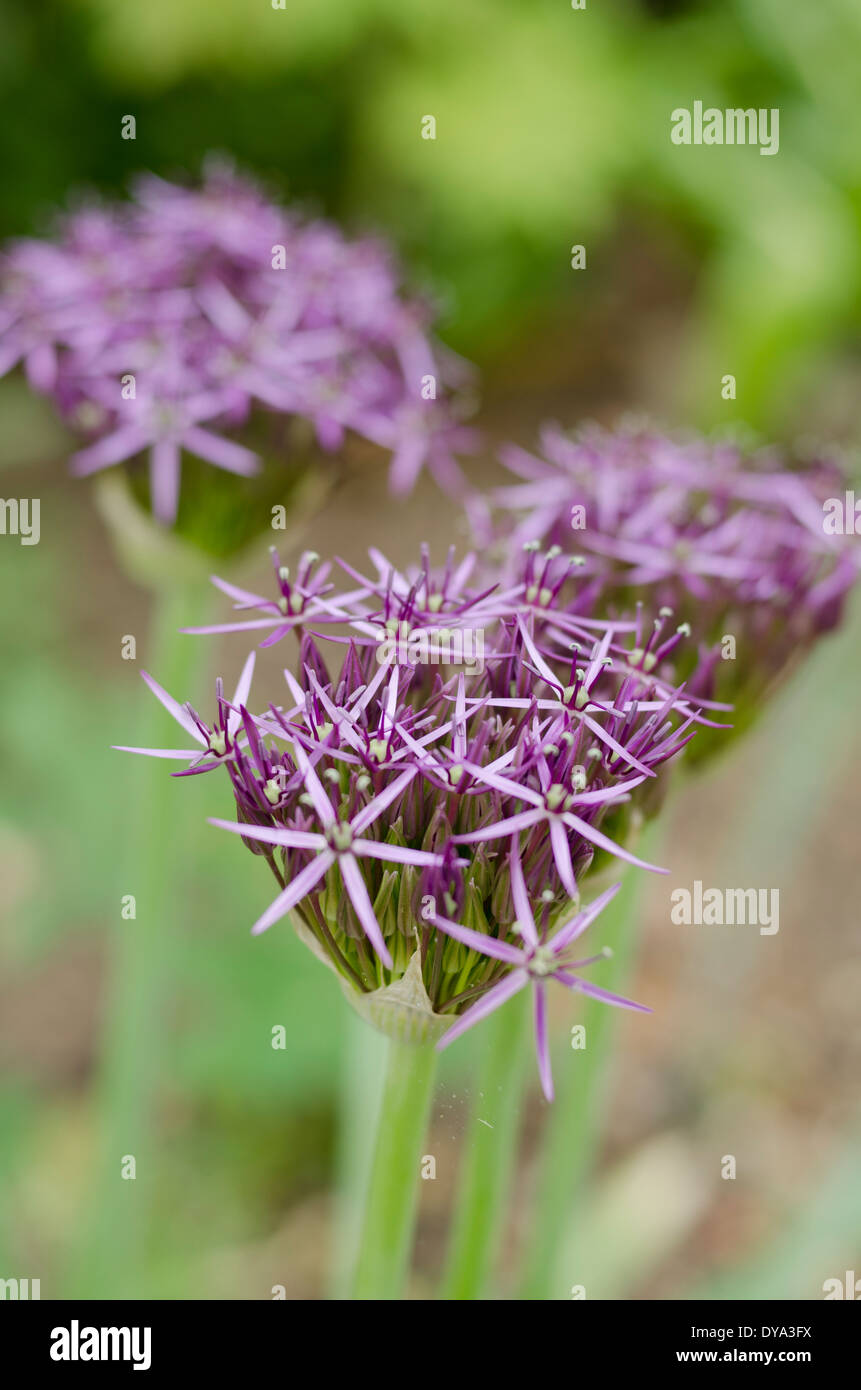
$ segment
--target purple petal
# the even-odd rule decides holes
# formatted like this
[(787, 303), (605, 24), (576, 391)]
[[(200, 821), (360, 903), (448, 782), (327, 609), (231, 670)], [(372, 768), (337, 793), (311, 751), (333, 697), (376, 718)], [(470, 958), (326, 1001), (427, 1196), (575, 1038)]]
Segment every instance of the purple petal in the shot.
[(641, 776), (595, 791), (577, 793), (574, 799), (578, 805), (593, 805), (624, 798), (630, 790), (642, 784), (646, 778)]
[(596, 737), (630, 765), (639, 771), (645, 776), (652, 777), (656, 775), (654, 771), (638, 759), (613, 737), (593, 718), (589, 714), (581, 713), (582, 721)]
[(218, 818), (208, 818), (210, 824), (258, 841), (291, 848), (326, 851), (327, 843), (324, 836), (313, 832), (299, 831), (284, 827), (271, 827), (259, 826), (247, 823), (229, 821)]
[(303, 776), (304, 784), (312, 800), (318, 815), (323, 823), (329, 825), (334, 824), (336, 817), (331, 802), (304, 751), (298, 742), (293, 745), (294, 758)]
[(518, 614), (518, 625), (523, 642), (526, 647), (532, 661), (543, 678), (552, 688), (559, 688), (558, 678), (543, 658), (527, 629), (522, 617)]
[(507, 834), (516, 833), (538, 823), (545, 818), (543, 813), (539, 810), (520, 813), (507, 819), (481, 828), (475, 831), (453, 837), (454, 843), (473, 843), (500, 837)]
[[(233, 698), (232, 704), (238, 707), (247, 705), (255, 664), (256, 654), (253, 650), (246, 661), (239, 678)], [(230, 712), (228, 720), (228, 731), (232, 734), (241, 722), (241, 716), (237, 710)]]
[(620, 889), (622, 885), (619, 883), (609, 888), (560, 928), (549, 943), (556, 954), (563, 950), (586, 930)]
[(443, 862), (442, 855), (366, 839), (358, 839), (353, 842), (352, 850), (358, 857), (369, 857), (390, 862), (394, 862), (417, 866), (440, 866)]
[(666, 874), (669, 870), (648, 863), (638, 858), (610, 839), (600, 831), (570, 812), (566, 812), (562, 817), (566, 824), (578, 831), (584, 837), (597, 846), (635, 866), (657, 873)]
[(153, 444), (150, 453), (150, 486), (153, 515), (165, 525), (172, 525), (176, 519), (178, 508), (181, 468), (179, 447), (173, 440), (160, 440)]
[(77, 476), (84, 476), (101, 469), (126, 460), (142, 452), (150, 441), (145, 431), (137, 427), (125, 427), (110, 434), (95, 444), (73, 454), (69, 461), (71, 471)]
[(180, 726), (198, 743), (206, 748), (207, 744), (194, 721), (188, 713), (160, 684), (143, 669), (141, 675), (147, 685)]
[(539, 940), (534, 918), (525, 885), (518, 838), (514, 835), (510, 855), (512, 897), (516, 915), (516, 923), (524, 939), (531, 945), (537, 945)]
[(437, 1044), (438, 1050), (442, 1050), (468, 1029), (475, 1025), (518, 992), (528, 983), (529, 976), (525, 969), (517, 969), (492, 988), (467, 1010), (457, 1020)]
[(412, 767), (402, 774), (387, 788), (363, 808), (355, 817), (352, 822), (353, 833), (360, 834), (378, 819), (382, 812), (398, 798), (402, 792), (412, 781), (417, 774), (418, 768)]
[(193, 750), (159, 749), (112, 745), (113, 750), (123, 751), (165, 759), (186, 760), (201, 758), (200, 748)]
[(612, 993), (571, 974), (563, 969), (555, 971), (553, 977), (569, 989), (578, 991), (598, 1000), (612, 1005), (646, 1013), (652, 1013), (653, 1009)]
[(235, 600), (237, 606), (252, 608), (273, 608), (277, 606), (274, 601), (240, 588), (218, 576), (210, 575), (211, 583), (218, 588), (229, 597)]
[(26, 372), (28, 380), (34, 391), (47, 394), (53, 390), (57, 382), (58, 370), (57, 350), (51, 342), (44, 342), (37, 345), (28, 355), (26, 362)]
[(210, 635), (253, 630), (273, 627), (282, 622), (281, 618), (262, 619), (241, 621), (196, 627), (184, 627), (179, 630), (185, 634), (194, 635)]
[(578, 895), (578, 891), (573, 869), (567, 835), (565, 827), (559, 820), (554, 819), (550, 821), (550, 837), (554, 860), (560, 880), (569, 898), (576, 899)]
[(248, 449), (233, 442), (222, 438), (198, 426), (191, 426), (182, 435), (182, 445), (191, 453), (227, 471), (241, 475), (252, 476), (260, 470), (260, 461), (257, 455)]
[(523, 950), (511, 944), (453, 922), (448, 919), (437, 916), (433, 918), (433, 924), (441, 929), (448, 935), (456, 939), (481, 954), (495, 958), (512, 965), (522, 965), (526, 954)]
[(311, 861), (275, 900), (254, 925), (251, 930), (253, 935), (260, 934), (289, 912), (302, 898), (306, 896), (331, 866), (336, 856), (328, 851)]
[[(537, 806), (543, 806), (543, 798), (536, 792), (509, 779), (501, 777), (492, 771), (490, 767), (481, 767), (464, 759), (462, 765), (477, 781), (490, 786), (503, 793), (518, 799), (525, 800)], [(499, 759), (495, 765), (499, 765), (503, 759)]]
[(391, 956), (386, 946), (363, 878), (357, 861), (352, 854), (343, 854), (338, 857), (339, 868), (345, 887), (361, 924), (377, 954), (386, 967), (391, 969), (393, 965)]
[(393, 456), (389, 473), (389, 488), (394, 496), (404, 496), (412, 490), (427, 455), (427, 440), (421, 436), (404, 441)]

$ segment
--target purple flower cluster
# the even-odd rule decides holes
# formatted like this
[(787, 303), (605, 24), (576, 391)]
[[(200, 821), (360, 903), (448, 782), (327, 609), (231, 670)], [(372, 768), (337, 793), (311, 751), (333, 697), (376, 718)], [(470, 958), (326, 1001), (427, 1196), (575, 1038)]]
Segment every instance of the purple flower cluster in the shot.
[(194, 744), (186, 749), (136, 750), (185, 762), (179, 777), (226, 767), (236, 804), (235, 820), (214, 820), (269, 863), (278, 893), (252, 929), (259, 934), (290, 914), (302, 937), (338, 974), (353, 1001), (371, 1000), (386, 1027), (403, 1014), (405, 981), (411, 984), (410, 1014), (446, 1043), (529, 982), (534, 991), (539, 1066), (545, 1093), (551, 1098), (546, 1003), (548, 981), (623, 1007), (640, 1007), (603, 990), (580, 974), (602, 954), (582, 957), (572, 948), (615, 891), (604, 891), (585, 907), (581, 896), (618, 860), (649, 869), (633, 849), (637, 826), (652, 808), (664, 765), (677, 757), (707, 718), (703, 705), (676, 685), (672, 666), (688, 639), (666, 610), (655, 615), (646, 638), (642, 618), (609, 620), (582, 611), (580, 569), (556, 550), (541, 555), (530, 545), (511, 584), (489, 588), (473, 583), (474, 556), (433, 569), (426, 552), (415, 570), (403, 574), (373, 551), (369, 576), (343, 564), (343, 588), (314, 555), (303, 555), (294, 578), (274, 555), (276, 594), (272, 600), (219, 582), (242, 616), (213, 630), (262, 629), (267, 646), (292, 632), (301, 647), (297, 672), (285, 671), (285, 701), (253, 714), (249, 706), (251, 657), (230, 700), (219, 682), (212, 724), (146, 679)]
[(177, 515), (182, 451), (236, 474), (257, 470), (257, 456), (229, 435), (245, 424), (253, 407), (309, 419), (323, 450), (336, 450), (350, 430), (392, 454), (391, 487), (407, 492), (424, 465), (450, 490), (464, 490), (453, 450), (469, 445), (469, 434), (456, 423), (446, 391), (461, 381), (464, 369), (453, 356), (436, 350), (429, 339), (429, 306), (403, 294), (399, 272), (386, 248), (374, 241), (349, 241), (329, 222), (300, 220), (268, 200), (256, 186), (221, 164), (209, 164), (201, 188), (192, 190), (150, 176), (139, 178), (130, 204), (86, 207), (63, 218), (56, 240), (20, 240), (7, 250), (0, 265), (0, 376), (22, 362), (32, 388), (53, 398), (63, 418), (89, 441), (72, 459), (72, 468), (82, 476), (148, 452), (152, 512), (167, 524)]
[[(858, 575), (859, 550), (824, 530), (823, 503), (845, 487), (838, 467), (825, 461), (791, 469), (772, 450), (746, 456), (736, 445), (696, 439), (678, 442), (638, 427), (609, 432), (593, 427), (570, 436), (554, 425), (542, 430), (538, 453), (510, 445), (502, 449), (502, 460), (520, 481), (496, 490), (498, 524), (506, 547), (531, 539), (579, 550), (582, 562), (580, 602), (586, 612), (597, 601), (626, 613), (646, 596), (658, 607), (666, 605), (692, 627), (698, 642), (679, 672), (690, 679), (689, 690), (738, 702), (758, 695), (813, 638), (837, 624), (846, 594)], [(720, 646), (724, 638), (732, 638), (731, 660)]]

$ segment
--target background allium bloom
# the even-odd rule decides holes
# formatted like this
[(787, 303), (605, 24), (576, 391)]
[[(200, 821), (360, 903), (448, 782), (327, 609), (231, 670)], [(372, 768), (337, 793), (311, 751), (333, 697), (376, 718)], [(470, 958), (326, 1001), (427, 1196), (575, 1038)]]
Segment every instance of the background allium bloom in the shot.
[[(688, 641), (684, 632), (666, 633), (667, 615), (654, 620), (662, 658), (647, 671), (635, 621), (608, 621), (581, 611), (579, 570), (556, 552), (541, 558), (528, 549), (520, 580), (502, 590), (469, 583), (475, 557), (434, 570), (426, 553), (415, 569), (400, 573), (377, 551), (368, 577), (343, 564), (345, 587), (331, 581), (332, 568), (304, 555), (293, 588), (275, 556), (277, 594), (269, 616), (249, 622), (281, 638), (287, 611), (300, 644), (298, 669), (285, 671), (286, 699), (255, 715), (248, 706), (250, 667), (246, 667), (233, 703), (217, 688), (218, 719), (212, 729), (153, 686), (158, 697), (201, 745), (178, 776), (225, 767), (233, 788), (237, 818), (215, 820), (267, 861), (279, 893), (252, 928), (260, 933), (290, 915), (306, 943), (337, 972), (354, 1004), (381, 1027), (425, 1037), (442, 1033), (465, 1008), (501, 1001), (513, 970), (519, 983), (543, 972), (580, 991), (566, 947), (596, 912), (570, 925), (599, 870), (621, 860), (652, 869), (637, 856), (632, 834), (655, 802), (665, 763), (679, 755), (706, 717), (701, 705), (670, 684), (674, 654)], [(420, 662), (391, 638), (392, 624), (429, 637)], [(543, 982), (539, 980), (537, 1021), (542, 1077), (549, 1095)], [(458, 641), (480, 630), (481, 660), (458, 664)], [(223, 585), (241, 609), (264, 609), (269, 599)]]
[(22, 362), (32, 388), (53, 398), (64, 418), (91, 441), (71, 460), (76, 473), (87, 474), (147, 453), (153, 512), (165, 523), (176, 519), (182, 451), (233, 473), (247, 474), (258, 468), (255, 454), (224, 434), (244, 425), (254, 406), (310, 420), (323, 450), (337, 450), (350, 430), (392, 453), (391, 487), (405, 493), (425, 465), (450, 489), (463, 490), (454, 452), (471, 438), (454, 420), (444, 392), (463, 378), (462, 363), (431, 346), (429, 305), (404, 296), (399, 271), (381, 243), (348, 240), (328, 222), (305, 222), (270, 202), (255, 185), (220, 164), (209, 163), (200, 189), (185, 189), (152, 176), (139, 178), (131, 204), (88, 208), (63, 218), (54, 241), (21, 240), (6, 251), (0, 270), (0, 375)]
[[(533, 539), (579, 551), (582, 558), (581, 600), (587, 607), (599, 594), (612, 610), (631, 611), (638, 597), (671, 608), (675, 617), (689, 624), (699, 644), (676, 669), (689, 679), (688, 691), (732, 699), (757, 693), (797, 655), (801, 646), (839, 621), (843, 601), (858, 572), (859, 551), (823, 528), (823, 502), (845, 489), (839, 468), (823, 461), (792, 469), (771, 450), (745, 456), (734, 444), (693, 440), (678, 442), (643, 429), (621, 429), (615, 433), (592, 428), (570, 436), (554, 425), (542, 430), (538, 453), (507, 445), (500, 456), (521, 481), (496, 490), (499, 526), (506, 546)], [(738, 660), (721, 660), (720, 642), (726, 634), (735, 638)]]

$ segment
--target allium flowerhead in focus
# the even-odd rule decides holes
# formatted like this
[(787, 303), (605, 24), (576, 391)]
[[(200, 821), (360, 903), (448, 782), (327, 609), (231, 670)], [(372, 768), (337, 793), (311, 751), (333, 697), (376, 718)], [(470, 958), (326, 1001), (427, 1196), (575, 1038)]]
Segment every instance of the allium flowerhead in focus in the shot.
[[(235, 813), (213, 819), (268, 864), (278, 890), (252, 928), (256, 934), (292, 922), (311, 949), (337, 973), (349, 998), (364, 1016), (389, 1033), (422, 1041), (461, 1031), (528, 984), (533, 988), (541, 1077), (550, 1096), (545, 990), (550, 982), (619, 1005), (638, 1008), (588, 980), (588, 970), (602, 959), (601, 945), (581, 953), (579, 939), (613, 894), (605, 886), (625, 863), (656, 870), (637, 856), (637, 827), (657, 806), (668, 769), (702, 724), (714, 723), (705, 706), (674, 683), (674, 663), (690, 639), (666, 612), (654, 616), (644, 643), (643, 617), (607, 619), (582, 603), (580, 568), (569, 557), (528, 547), (518, 576), (503, 588), (474, 581), (475, 556), (433, 567), (426, 551), (416, 566), (401, 572), (375, 550), (368, 571), (340, 563), (341, 581), (314, 556), (303, 556), (293, 576), (275, 555), (272, 598), (218, 582), (239, 609), (237, 620), (216, 628), (247, 628), (269, 645), (296, 640), (299, 657), (284, 671), (284, 698), (262, 710), (251, 705), (249, 664), (232, 701), (217, 687), (214, 718), (198, 714), (148, 678), (152, 689), (198, 748), (135, 751), (186, 760), (179, 777), (222, 767), (231, 784)], [(658, 658), (644, 659), (649, 642)]]
[(688, 692), (744, 704), (746, 714), (767, 687), (817, 636), (838, 623), (846, 594), (857, 576), (859, 552), (823, 527), (823, 503), (845, 487), (840, 470), (827, 460), (792, 467), (771, 449), (748, 454), (732, 443), (691, 439), (680, 442), (635, 426), (611, 432), (594, 427), (569, 435), (556, 426), (546, 426), (534, 453), (512, 445), (502, 451), (503, 462), (519, 479), (494, 494), (502, 549), (511, 553), (525, 539), (577, 549), (582, 559), (582, 602), (599, 601), (613, 611), (631, 612), (638, 600), (671, 609), (676, 619), (689, 625), (695, 637), (676, 667), (688, 680)]
[(24, 239), (8, 247), (0, 265), (0, 375), (21, 362), (33, 389), (52, 398), (63, 417), (86, 441), (71, 461), (79, 476), (142, 457), (148, 458), (152, 512), (166, 524), (177, 518), (182, 454), (245, 476), (259, 469), (259, 457), (239, 436), (254, 410), (310, 421), (320, 449), (337, 451), (350, 431), (391, 454), (390, 483), (394, 491), (407, 492), (425, 465), (451, 490), (463, 486), (453, 452), (470, 441), (452, 414), (449, 389), (463, 377), (462, 365), (430, 341), (430, 305), (404, 293), (400, 271), (381, 242), (348, 239), (329, 222), (305, 220), (275, 204), (254, 183), (211, 160), (199, 188), (186, 188), (150, 175), (137, 179), (132, 202), (89, 206), (62, 218), (51, 240)]

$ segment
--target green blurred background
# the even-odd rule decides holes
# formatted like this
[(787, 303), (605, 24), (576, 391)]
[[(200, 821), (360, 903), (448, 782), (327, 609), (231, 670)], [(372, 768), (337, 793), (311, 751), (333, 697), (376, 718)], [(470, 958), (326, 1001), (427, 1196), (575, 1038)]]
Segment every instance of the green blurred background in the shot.
[[(266, 0), (150, 0), (144, 9), (111, 0), (0, 0), (2, 237), (47, 231), (55, 207), (95, 189), (116, 196), (138, 169), (193, 178), (208, 151), (226, 152), (289, 200), (338, 218), (350, 232), (383, 231), (398, 245), (411, 283), (436, 294), (441, 336), (479, 366), (487, 447), (472, 465), (478, 482), (494, 481), (493, 442), (508, 437), (528, 445), (542, 417), (573, 421), (645, 411), (670, 425), (743, 428), (784, 441), (842, 446), (853, 466), (861, 400), (861, 111), (857, 97), (861, 10), (858, 0), (592, 3), (579, 12), (560, 0), (295, 0), (280, 12)], [(42, 1297), (114, 1292), (150, 1297), (267, 1298), (276, 1283), (292, 1298), (325, 1295), (341, 1238), (332, 1174), (353, 1160), (334, 1140), (338, 1095), (362, 1082), (339, 1065), (356, 1037), (331, 977), (281, 929), (251, 943), (246, 931), (270, 892), (259, 863), (205, 827), (205, 815), (227, 812), (226, 786), (201, 777), (171, 787), (169, 852), (178, 877), (175, 930), (159, 964), (164, 988), (158, 1030), (139, 1038), (140, 1055), (156, 1057), (157, 1103), (149, 1153), (118, 1207), (103, 1198), (99, 1152), (108, 993), (118, 934), (145, 928), (120, 918), (120, 896), (135, 891), (133, 829), (142, 773), (108, 745), (137, 740), (146, 718), (135, 664), (120, 660), (121, 637), (137, 634), (139, 665), (147, 665), (149, 599), (119, 569), (87, 487), (65, 476), (66, 440), (45, 408), (16, 380), (0, 383), (2, 495), (42, 498), (42, 543), (29, 549), (2, 538), (3, 643), (0, 664), (0, 1277), (42, 1278)], [(680, 788), (665, 835), (670, 884), (751, 882), (781, 888), (781, 933), (773, 939), (670, 927), (666, 884), (650, 889), (636, 991), (658, 1010), (647, 1035), (636, 1021), (620, 1028), (602, 1158), (558, 1286), (585, 1282), (590, 1297), (821, 1296), (822, 1280), (861, 1266), (857, 896), (859, 614), (783, 690), (762, 725), (708, 776)], [(404, 563), (426, 537), (438, 553), (463, 527), (427, 484), (406, 504), (383, 504), (385, 462), (358, 456), (302, 540), (358, 561), (373, 542)], [(429, 1150), (438, 1156), (438, 1180), (424, 1184), (414, 1292), (426, 1293), (441, 1262), (459, 1145), (469, 1134), (473, 1040), (447, 1054)], [(780, 107), (780, 152), (670, 144), (670, 111), (698, 99), (711, 106)], [(543, 1115), (534, 1085), (500, 1283), (504, 1291), (527, 1222), (531, 1162)], [(130, 1254), (121, 1205), (143, 1184), (151, 1216)], [(205, 649), (230, 685), (245, 649), (232, 640)], [(221, 571), (240, 583), (265, 584), (264, 546), (258, 560)], [(737, 1155), (739, 1178), (720, 1181), (720, 1157)], [(191, 696), (207, 710), (209, 678), (197, 673)], [(137, 140), (119, 138), (123, 115), (136, 115)], [(587, 269), (571, 270), (571, 245), (586, 246)], [(724, 374), (737, 377), (737, 400), (721, 398)], [(436, 118), (437, 140), (420, 139), (422, 117)], [(275, 1024), (287, 1028), (286, 1050), (269, 1046)]]

